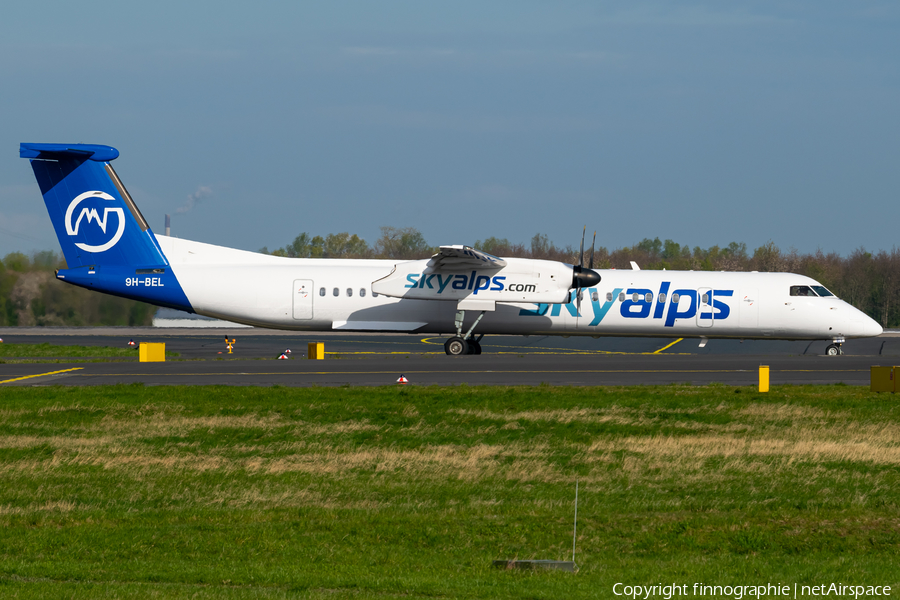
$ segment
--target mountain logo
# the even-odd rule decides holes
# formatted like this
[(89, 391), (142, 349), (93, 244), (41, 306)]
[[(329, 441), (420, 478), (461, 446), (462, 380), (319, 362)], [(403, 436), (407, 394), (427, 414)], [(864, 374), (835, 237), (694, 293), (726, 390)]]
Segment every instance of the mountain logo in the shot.
[[(87, 241), (96, 242), (92, 244), (76, 242), (75, 245), (82, 250), (89, 252), (103, 252), (115, 246), (122, 237), (125, 227), (124, 210), (120, 207), (98, 206), (84, 205), (74, 222), (73, 217), (80, 204), (87, 201), (98, 199), (115, 202), (115, 198), (102, 191), (88, 191), (74, 198), (67, 208), (65, 220), (66, 231), (69, 236), (77, 236), (83, 224), (85, 226), (83, 234)], [(117, 222), (115, 233), (110, 237), (109, 230), (109, 214), (115, 214)], [(102, 208), (102, 217), (99, 215)]]

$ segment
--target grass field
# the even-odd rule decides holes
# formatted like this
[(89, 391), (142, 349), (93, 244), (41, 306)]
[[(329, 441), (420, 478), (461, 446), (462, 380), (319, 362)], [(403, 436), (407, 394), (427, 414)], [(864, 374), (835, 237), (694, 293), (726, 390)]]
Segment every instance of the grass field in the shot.
[[(57, 358), (129, 358), (138, 359), (138, 347), (79, 346), (73, 345), (53, 345), (48, 343), (34, 344), (0, 343), (0, 362), (19, 362), (23, 359), (28, 360), (38, 359), (42, 362)], [(177, 357), (179, 353), (166, 352), (166, 357)]]
[[(612, 584), (696, 583), (734, 585), (843, 583), (900, 587), (900, 412), (895, 396), (852, 387), (780, 387), (761, 395), (749, 388), (672, 386), (628, 388), (271, 388), (126, 386), (86, 388), (0, 388), (0, 598), (614, 598)], [(578, 572), (515, 572), (491, 569), (493, 558), (570, 559), (575, 478), (579, 479)]]

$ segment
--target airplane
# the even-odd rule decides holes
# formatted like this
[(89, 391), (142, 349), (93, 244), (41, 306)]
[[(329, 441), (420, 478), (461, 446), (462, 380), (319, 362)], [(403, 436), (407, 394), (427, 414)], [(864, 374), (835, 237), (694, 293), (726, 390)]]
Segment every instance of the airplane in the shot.
[(384, 259), (299, 259), (273, 256), (155, 234), (110, 164), (120, 155), (117, 149), (104, 145), (21, 143), (20, 157), (29, 158), (67, 264), (55, 274), (60, 281), (105, 293), (244, 324), (275, 329), (309, 331), (399, 332), (450, 335), (444, 346), (448, 355), (480, 354), (484, 334), (527, 335), (637, 336), (700, 339), (700, 348), (713, 338), (830, 341), (825, 354), (840, 355), (845, 339), (880, 336), (883, 327), (809, 277), (787, 273), (640, 270), (633, 262), (631, 270), (593, 269), (593, 244), (589, 266), (584, 266), (584, 234), (579, 264), (533, 259), (497, 257), (464, 245), (445, 245), (430, 259), (404, 261)]

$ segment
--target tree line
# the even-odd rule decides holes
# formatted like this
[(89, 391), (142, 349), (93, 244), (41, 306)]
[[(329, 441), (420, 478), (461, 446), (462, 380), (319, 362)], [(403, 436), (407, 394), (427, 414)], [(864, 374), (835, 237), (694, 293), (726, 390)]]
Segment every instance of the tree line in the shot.
[[(750, 252), (744, 243), (733, 242), (725, 246), (695, 247), (657, 238), (646, 238), (632, 246), (610, 250), (601, 246), (593, 251), (594, 268), (630, 269), (632, 260), (643, 269), (790, 272), (806, 275), (820, 282), (840, 297), (865, 312), (887, 328), (900, 326), (900, 250), (868, 252), (861, 248), (847, 256), (819, 251), (803, 254), (794, 249), (783, 251), (770, 242)], [(27, 256), (21, 253), (11, 253), (0, 261), (0, 325), (150, 325), (156, 308), (148, 304), (96, 293), (59, 282), (53, 275), (54, 269), (65, 268), (64, 260), (57, 253), (46, 251)], [(414, 228), (381, 227), (379, 237), (372, 246), (357, 235), (346, 232), (323, 236), (301, 233), (291, 243), (271, 251), (262, 247), (260, 253), (295, 258), (378, 258), (404, 260), (426, 258), (437, 252), (437, 247), (429, 245), (421, 232)], [(504, 238), (491, 237), (474, 242), (473, 247), (498, 256), (542, 259), (573, 263), (579, 262), (578, 248), (557, 246), (544, 234), (537, 233), (526, 243), (514, 243)], [(584, 251), (583, 262), (588, 265), (591, 251), (589, 247)]]
[(30, 257), (18, 252), (6, 255), (0, 262), (0, 326), (150, 326), (157, 307), (148, 304), (98, 293), (64, 283), (56, 279), (54, 271), (65, 267), (65, 260), (54, 251), (36, 252)]

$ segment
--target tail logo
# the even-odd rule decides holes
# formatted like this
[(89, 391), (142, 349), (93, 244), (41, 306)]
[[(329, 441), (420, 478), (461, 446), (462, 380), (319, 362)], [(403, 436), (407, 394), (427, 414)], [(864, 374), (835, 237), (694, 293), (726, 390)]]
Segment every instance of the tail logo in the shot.
[[(125, 227), (124, 210), (119, 207), (102, 207), (103, 214), (101, 218), (97, 207), (84, 206), (73, 223), (73, 217), (79, 205), (84, 201), (90, 199), (100, 199), (114, 202), (115, 198), (102, 191), (90, 191), (77, 196), (68, 206), (65, 219), (66, 232), (70, 236), (77, 236), (83, 220), (87, 226), (96, 221), (96, 226), (87, 230), (86, 235), (90, 241), (100, 241), (107, 238), (108, 219), (111, 212), (117, 215), (117, 228), (114, 235), (106, 241), (95, 245), (75, 242), (75, 246), (85, 251), (92, 252), (103, 252), (115, 246), (122, 237)], [(97, 226), (102, 233), (102, 237), (96, 233)]]

